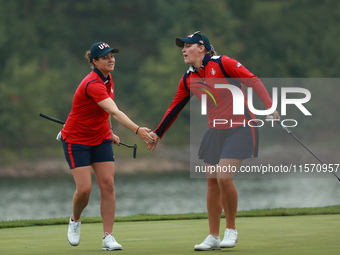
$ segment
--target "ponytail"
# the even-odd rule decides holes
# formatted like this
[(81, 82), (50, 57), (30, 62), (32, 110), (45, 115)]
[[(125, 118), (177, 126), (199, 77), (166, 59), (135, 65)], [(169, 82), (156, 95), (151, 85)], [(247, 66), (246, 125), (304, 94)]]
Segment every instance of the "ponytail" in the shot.
[(208, 54), (211, 56), (217, 56), (217, 52), (214, 50), (210, 51), (208, 51)]
[(216, 56), (217, 54), (215, 50), (214, 49), (213, 45), (210, 45), (210, 51), (208, 51), (208, 54), (211, 56)]
[(91, 66), (91, 69), (94, 69), (95, 67), (94, 62), (93, 64), (93, 59), (91, 59), (91, 57), (90, 50), (88, 50), (85, 54), (85, 58), (87, 59)]

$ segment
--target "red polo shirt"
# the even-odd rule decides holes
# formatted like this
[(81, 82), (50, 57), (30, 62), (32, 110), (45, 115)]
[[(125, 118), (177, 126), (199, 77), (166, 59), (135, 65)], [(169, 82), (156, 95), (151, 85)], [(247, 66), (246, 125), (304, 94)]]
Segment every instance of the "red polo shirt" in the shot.
[(97, 145), (101, 143), (106, 139), (111, 139), (111, 134), (108, 120), (109, 114), (98, 105), (99, 102), (108, 98), (114, 99), (114, 86), (111, 74), (106, 79), (98, 69), (94, 69), (85, 77), (79, 85), (76, 91), (73, 99), (72, 108), (64, 127), (61, 132), (64, 140), (68, 143), (74, 143), (86, 145)]
[[(208, 122), (208, 126), (212, 128), (220, 128), (225, 129), (233, 127), (241, 126), (249, 120), (256, 118), (250, 111), (248, 107), (246, 95), (242, 84), (252, 88), (262, 101), (266, 109), (271, 108), (272, 101), (265, 87), (258, 77), (253, 74), (237, 61), (226, 56), (215, 56), (211, 57), (208, 53), (204, 58), (199, 73), (191, 66), (187, 72), (181, 78), (176, 95), (155, 132), (161, 138), (167, 130), (171, 126), (178, 116), (181, 111), (190, 99), (193, 94), (201, 100), (201, 95), (207, 91), (214, 97), (214, 101), (210, 95), (207, 100)], [(233, 115), (233, 97), (230, 91), (224, 88), (214, 88), (214, 84), (231, 84), (236, 86), (242, 93), (244, 105), (244, 114), (240, 115)], [(226, 125), (213, 126), (214, 119), (225, 119), (229, 121)]]

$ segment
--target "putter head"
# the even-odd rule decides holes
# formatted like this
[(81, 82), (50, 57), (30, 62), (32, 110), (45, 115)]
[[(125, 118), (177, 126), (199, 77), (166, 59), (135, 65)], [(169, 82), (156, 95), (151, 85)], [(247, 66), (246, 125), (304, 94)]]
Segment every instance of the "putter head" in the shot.
[(136, 160), (137, 150), (137, 144), (134, 144), (133, 151), (133, 158), (135, 158)]

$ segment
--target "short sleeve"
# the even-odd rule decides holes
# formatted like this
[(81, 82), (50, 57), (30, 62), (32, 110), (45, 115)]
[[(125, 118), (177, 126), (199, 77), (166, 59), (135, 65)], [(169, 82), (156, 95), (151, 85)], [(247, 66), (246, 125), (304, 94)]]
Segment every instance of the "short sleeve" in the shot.
[(107, 90), (106, 86), (102, 83), (98, 81), (94, 81), (94, 82), (89, 83), (86, 88), (86, 95), (90, 97), (97, 103), (106, 99), (110, 97), (107, 91)]

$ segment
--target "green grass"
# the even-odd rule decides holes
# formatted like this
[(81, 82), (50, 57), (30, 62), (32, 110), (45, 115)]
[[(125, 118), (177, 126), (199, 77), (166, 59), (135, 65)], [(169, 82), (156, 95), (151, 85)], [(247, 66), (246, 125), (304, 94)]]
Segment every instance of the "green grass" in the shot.
[[(237, 217), (257, 217), (280, 216), (287, 216), (310, 215), (315, 215), (340, 214), (340, 204), (335, 206), (320, 207), (308, 208), (288, 208), (266, 209), (253, 210), (245, 211), (241, 211), (237, 212)], [(116, 217), (115, 222), (145, 221), (175, 220), (177, 220), (208, 219), (207, 213), (192, 213), (190, 214), (176, 214), (164, 215), (142, 214), (135, 215), (122, 217)], [(17, 227), (40, 226), (51, 225), (68, 224), (68, 218), (51, 218), (53, 219), (31, 220), (0, 221), (0, 228), (13, 228)], [(102, 222), (100, 217), (89, 217), (85, 218), (81, 218), (83, 223), (100, 223)], [(222, 214), (222, 218), (224, 217)]]
[[(286, 255), (303, 254), (311, 255), (316, 254), (338, 254), (340, 250), (340, 214), (331, 214), (327, 215), (317, 215), (262, 217), (237, 217), (237, 226), (239, 234), (239, 242), (235, 248), (209, 252), (209, 254), (223, 253), (242, 254), (282, 254)], [(114, 228), (114, 235), (118, 242), (123, 245), (123, 251), (117, 251), (118, 254), (146, 254), (150, 255), (157, 254), (197, 254), (193, 249), (194, 244), (201, 243), (208, 233), (208, 223), (206, 219), (177, 220), (139, 221), (124, 221), (116, 222)], [(37, 226), (18, 228), (0, 228), (0, 254), (8, 255), (15, 254), (64, 254), (101, 254), (101, 246), (102, 224), (97, 222), (92, 224), (82, 224), (81, 231), (81, 242), (79, 246), (75, 247), (70, 246), (66, 239), (67, 225)], [(222, 219), (220, 235), (223, 236), (225, 221)], [(205, 254), (208, 252), (198, 252), (198, 254)]]

